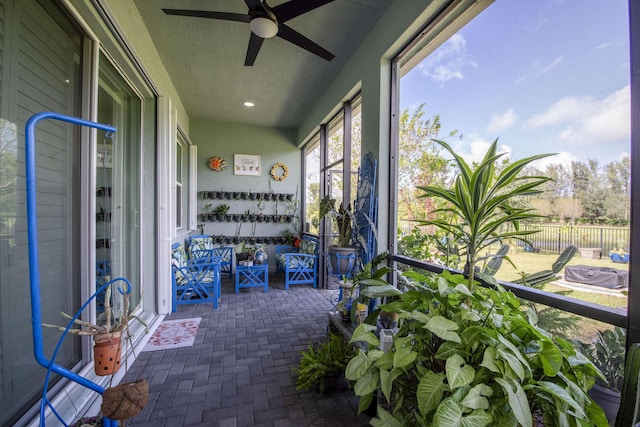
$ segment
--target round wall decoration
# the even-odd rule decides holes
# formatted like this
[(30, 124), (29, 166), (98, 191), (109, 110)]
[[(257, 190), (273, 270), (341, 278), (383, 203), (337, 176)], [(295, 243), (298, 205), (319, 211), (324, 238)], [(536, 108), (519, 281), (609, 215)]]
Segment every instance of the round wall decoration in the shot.
[(226, 168), (227, 164), (223, 157), (219, 157), (215, 156), (217, 157), (212, 157), (208, 159), (208, 166), (215, 171), (222, 171)]
[(288, 168), (284, 163), (280, 162), (277, 163), (272, 166), (270, 173), (273, 179), (277, 181), (282, 181), (286, 179), (288, 175)]

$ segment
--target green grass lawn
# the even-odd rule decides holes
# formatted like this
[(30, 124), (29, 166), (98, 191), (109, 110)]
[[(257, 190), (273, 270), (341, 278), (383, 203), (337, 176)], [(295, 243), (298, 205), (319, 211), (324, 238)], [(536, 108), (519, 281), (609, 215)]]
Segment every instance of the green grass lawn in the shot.
[[(511, 248), (508, 256), (515, 265), (516, 269), (507, 261), (503, 262), (501, 269), (496, 273), (496, 278), (500, 280), (512, 281), (521, 277), (521, 272), (528, 274), (551, 269), (552, 264), (556, 261), (558, 254), (532, 253)], [(610, 292), (616, 295), (608, 295), (588, 291), (573, 290), (551, 283), (544, 286), (544, 290), (556, 293), (563, 292), (568, 296), (581, 300), (590, 302), (617, 309), (626, 309), (628, 299), (622, 292)], [(585, 342), (590, 342), (598, 330), (613, 328), (612, 326), (586, 318), (581, 318), (579, 325), (569, 338), (577, 338)], [(615, 268), (622, 270), (628, 269), (628, 265), (613, 263), (609, 258), (595, 259), (582, 258), (578, 252), (567, 265), (584, 265)], [(561, 279), (564, 272), (564, 268), (560, 273)]]

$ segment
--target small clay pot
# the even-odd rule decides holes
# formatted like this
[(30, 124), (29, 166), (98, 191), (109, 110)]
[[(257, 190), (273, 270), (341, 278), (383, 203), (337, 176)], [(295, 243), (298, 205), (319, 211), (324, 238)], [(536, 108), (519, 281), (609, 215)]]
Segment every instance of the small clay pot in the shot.
[(113, 332), (113, 333), (97, 335), (94, 336), (94, 370), (96, 375), (103, 376), (110, 375), (117, 372), (121, 365), (121, 349), (122, 345), (121, 336), (121, 332)]

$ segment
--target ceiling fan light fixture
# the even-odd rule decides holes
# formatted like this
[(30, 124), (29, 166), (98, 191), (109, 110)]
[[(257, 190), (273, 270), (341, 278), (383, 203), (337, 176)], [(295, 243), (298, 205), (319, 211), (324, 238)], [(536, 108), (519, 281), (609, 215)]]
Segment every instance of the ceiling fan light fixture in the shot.
[(274, 37), (278, 32), (278, 26), (275, 22), (270, 19), (266, 17), (256, 17), (250, 20), (250, 29), (253, 33), (262, 38), (266, 39)]

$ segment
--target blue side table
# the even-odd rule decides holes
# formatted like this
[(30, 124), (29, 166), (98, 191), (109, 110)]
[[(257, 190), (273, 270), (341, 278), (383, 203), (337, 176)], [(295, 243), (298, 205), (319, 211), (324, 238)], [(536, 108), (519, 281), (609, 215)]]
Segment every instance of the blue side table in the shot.
[(246, 266), (237, 265), (235, 273), (235, 294), (239, 293), (240, 288), (263, 287), (265, 292), (268, 292), (268, 263)]

